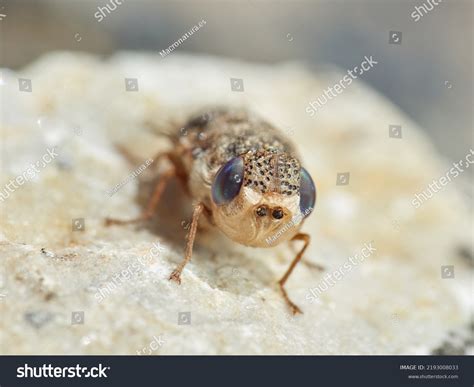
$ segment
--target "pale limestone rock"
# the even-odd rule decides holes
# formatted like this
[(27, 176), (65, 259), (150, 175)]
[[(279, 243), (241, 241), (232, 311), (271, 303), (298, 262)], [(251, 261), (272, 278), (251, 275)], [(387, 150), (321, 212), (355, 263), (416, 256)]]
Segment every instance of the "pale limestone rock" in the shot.
[[(56, 145), (59, 156), (0, 204), (1, 219), (0, 228), (0, 351), (9, 354), (135, 354), (161, 335), (164, 343), (152, 354), (430, 354), (451, 332), (467, 327), (472, 296), (469, 284), (472, 273), (466, 259), (459, 256), (459, 249), (470, 245), (472, 221), (467, 200), (460, 188), (463, 175), (417, 210), (411, 203), (413, 196), (452, 166), (440, 157), (420, 129), (389, 102), (358, 80), (325, 106), (313, 119), (304, 111), (308, 103), (341, 78), (337, 72), (313, 74), (295, 62), (272, 66), (174, 53), (164, 60), (157, 54), (122, 53), (106, 61), (90, 56), (70, 53), (52, 53), (19, 72), (2, 70), (1, 101), (1, 188)], [(275, 284), (289, 264), (295, 248), (253, 249), (233, 244), (217, 232), (200, 234), (192, 261), (185, 270), (181, 287), (167, 280), (170, 273), (182, 255), (191, 202), (174, 185), (153, 223), (141, 227), (103, 227), (104, 216), (131, 218), (139, 213), (156, 172), (148, 170), (110, 197), (106, 193), (149, 157), (168, 146), (166, 140), (146, 129), (150, 121), (158, 132), (168, 129), (193, 111), (216, 104), (249, 107), (289, 133), (300, 148), (306, 167), (318, 185), (317, 210), (303, 226), (313, 239), (305, 260), (323, 265), (331, 273), (370, 242), (377, 250), (321, 295), (317, 302), (308, 302), (309, 288), (316, 288), (326, 275), (305, 265), (298, 266), (287, 285), (288, 292), (304, 311), (304, 316), (291, 317)], [(134, 274), (101, 299), (98, 291), (129, 265)], [(137, 165), (130, 165), (114, 147), (120, 143), (138, 158)], [(388, 124), (403, 124), (403, 140), (388, 138)], [(440, 279), (440, 265), (455, 265), (455, 280)], [(230, 77), (244, 78), (244, 93), (230, 92)], [(17, 91), (19, 77), (32, 79), (32, 93)], [(85, 218), (85, 232), (71, 232), (71, 223), (73, 218)], [(138, 78), (139, 92), (126, 92), (124, 78)], [(336, 186), (336, 174), (349, 171), (350, 185)], [(191, 325), (178, 325), (179, 312), (191, 312)], [(71, 324), (71, 313), (84, 311), (84, 324)], [(150, 257), (152, 243), (159, 243), (160, 251)]]

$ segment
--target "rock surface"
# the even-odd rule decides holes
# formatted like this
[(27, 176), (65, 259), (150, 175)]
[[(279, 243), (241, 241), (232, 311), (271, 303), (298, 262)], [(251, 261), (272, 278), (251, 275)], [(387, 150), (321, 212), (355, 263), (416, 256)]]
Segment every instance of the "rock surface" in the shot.
[[(464, 179), (462, 175), (417, 209), (412, 204), (413, 196), (452, 167), (442, 159), (415, 123), (359, 80), (328, 102), (314, 118), (305, 113), (306, 105), (342, 77), (336, 70), (313, 74), (295, 62), (271, 66), (174, 53), (163, 60), (156, 54), (121, 53), (106, 61), (83, 54), (53, 53), (17, 73), (4, 69), (1, 76), (1, 189), (54, 148), (58, 156), (43, 165), (5, 199), (0, 201), (0, 353), (14, 354), (427, 354), (438, 351), (453, 332), (468, 331), (472, 301), (470, 259), (472, 220), (468, 199), (461, 189)], [(304, 259), (309, 263), (297, 266), (286, 289), (305, 314), (291, 317), (275, 285), (289, 264), (297, 246), (281, 246), (271, 249), (252, 249), (233, 244), (217, 231), (199, 233), (193, 260), (184, 270), (181, 287), (167, 280), (170, 273), (182, 257), (191, 201), (181, 193), (176, 183), (169, 189), (154, 221), (139, 227), (104, 227), (103, 220), (107, 216), (129, 218), (139, 215), (158, 172), (149, 168), (120, 187), (111, 197), (108, 193), (149, 158), (169, 146), (165, 138), (155, 134), (178, 124), (191, 112), (214, 105), (247, 106), (281, 128), (296, 142), (318, 187), (317, 209), (302, 228), (313, 237)], [(313, 300), (310, 289), (323, 288), (325, 276), (342, 267), (369, 243), (376, 250)], [(388, 137), (388, 124), (402, 124), (403, 139)], [(245, 92), (231, 92), (229, 78), (243, 78)], [(454, 265), (455, 279), (441, 279), (441, 265)], [(18, 78), (31, 79), (32, 92), (20, 92)], [(137, 78), (138, 91), (125, 91), (125, 78)], [(336, 185), (336, 175), (349, 171), (349, 185)], [(456, 352), (472, 351), (472, 332)], [(116, 145), (126, 149), (136, 159), (135, 165), (126, 160)], [(310, 263), (324, 265), (325, 272), (317, 271)]]

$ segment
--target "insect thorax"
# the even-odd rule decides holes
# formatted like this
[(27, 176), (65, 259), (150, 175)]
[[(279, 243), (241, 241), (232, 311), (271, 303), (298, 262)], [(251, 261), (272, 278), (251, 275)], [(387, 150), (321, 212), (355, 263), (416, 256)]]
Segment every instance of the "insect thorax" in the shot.
[[(244, 111), (217, 110), (212, 112), (202, 114), (190, 120), (186, 126), (186, 137), (182, 139), (191, 153), (190, 171), (191, 179), (205, 182), (209, 187), (217, 170), (228, 161), (235, 157), (240, 156), (244, 158), (245, 171), (243, 185), (262, 193), (276, 192), (286, 195), (293, 195), (299, 191), (299, 176), (300, 164), (293, 143), (272, 125)], [(191, 176), (197, 174), (201, 176)]]

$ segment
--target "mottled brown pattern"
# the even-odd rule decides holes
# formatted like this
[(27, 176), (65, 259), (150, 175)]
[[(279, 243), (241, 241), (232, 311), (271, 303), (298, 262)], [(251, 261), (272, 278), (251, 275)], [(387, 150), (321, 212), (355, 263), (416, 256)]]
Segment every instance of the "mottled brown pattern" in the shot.
[(236, 156), (243, 155), (245, 168), (244, 185), (262, 193), (276, 192), (288, 195), (292, 195), (299, 192), (300, 166), (294, 147), (288, 139), (273, 126), (249, 113), (241, 110), (232, 110), (219, 109), (194, 116), (184, 127), (185, 136), (179, 140), (190, 150), (193, 162), (205, 161), (208, 170), (214, 172), (228, 161)]
[(278, 192), (288, 195), (292, 195), (299, 192), (300, 182), (300, 171), (301, 167), (299, 162), (296, 158), (291, 156), (287, 154), (281, 154), (278, 156), (277, 167), (277, 175), (279, 182)]
[(262, 193), (272, 192), (276, 192), (287, 195), (292, 195), (299, 192), (300, 178), (300, 165), (297, 159), (287, 154), (265, 151), (258, 151), (254, 152), (248, 152), (244, 157), (245, 172), (244, 177), (244, 185), (252, 188)]

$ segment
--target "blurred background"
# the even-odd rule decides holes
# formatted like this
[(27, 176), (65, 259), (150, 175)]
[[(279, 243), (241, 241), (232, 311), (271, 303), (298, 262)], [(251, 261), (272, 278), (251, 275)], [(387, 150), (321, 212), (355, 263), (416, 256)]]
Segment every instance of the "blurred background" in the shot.
[[(276, 63), (282, 61), (302, 61), (316, 71), (328, 64), (335, 64), (344, 71), (358, 65), (366, 55), (381, 63), (360, 77), (392, 101), (426, 130), (441, 153), (455, 162), (465, 156), (473, 142), (473, 2), (460, 0), (390, 1), (269, 1), (251, 0), (229, 1), (63, 0), (0, 0), (0, 66), (17, 69), (28, 64), (47, 52), (58, 50), (86, 51), (106, 57), (119, 50), (146, 50), (158, 53), (171, 45), (200, 20), (206, 20), (206, 25), (176, 49), (181, 52), (237, 58), (254, 62)], [(389, 31), (401, 31), (401, 44), (389, 44)], [(114, 8), (100, 22), (94, 15), (99, 8)]]

